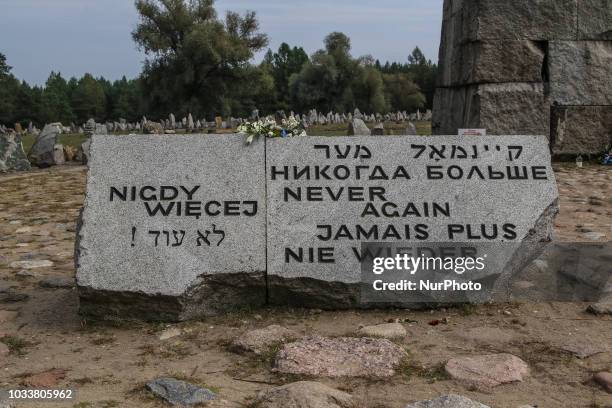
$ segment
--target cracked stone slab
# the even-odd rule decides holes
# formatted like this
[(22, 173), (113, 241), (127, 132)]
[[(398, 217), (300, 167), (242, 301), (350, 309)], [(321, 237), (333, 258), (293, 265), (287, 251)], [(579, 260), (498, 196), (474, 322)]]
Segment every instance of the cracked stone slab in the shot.
[(247, 305), (253, 306), (265, 304), (265, 207), (264, 144), (258, 141), (247, 147), (242, 136), (199, 135), (163, 136), (132, 135), (122, 136), (94, 135), (92, 139), (86, 197), (77, 234), (76, 250), (77, 284), (79, 289), (81, 313), (98, 318), (113, 317), (152, 320), (179, 320), (218, 313), (225, 310)]

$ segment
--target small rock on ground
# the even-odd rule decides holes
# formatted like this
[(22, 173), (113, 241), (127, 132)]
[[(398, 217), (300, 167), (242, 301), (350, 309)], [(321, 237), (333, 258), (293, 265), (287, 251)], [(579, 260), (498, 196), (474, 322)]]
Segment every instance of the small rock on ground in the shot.
[(172, 405), (183, 406), (202, 404), (215, 399), (216, 395), (211, 391), (205, 388), (183, 381), (167, 377), (162, 377), (151, 381), (146, 384), (147, 389), (157, 396), (163, 399)]
[(447, 395), (441, 396), (435, 399), (423, 401), (419, 401), (408, 405), (404, 408), (490, 408), (490, 407), (480, 403), (474, 401), (462, 396), (451, 394)]
[(514, 355), (502, 353), (469, 357), (463, 357), (450, 359), (447, 363), (445, 367), (446, 372), (454, 379), (467, 383), (481, 389), (483, 388), (494, 387), (506, 383), (522, 381), (525, 376), (529, 375), (529, 367), (524, 361)]
[(15, 311), (1, 310), (0, 311), (0, 323), (6, 323), (12, 321), (13, 321), (17, 318), (18, 314), (19, 313)]
[(51, 267), (55, 264), (51, 261), (47, 260), (25, 260), (23, 261), (16, 261), (11, 263), (10, 266), (11, 268), (22, 269), (31, 269)]
[(159, 337), (159, 339), (163, 341), (166, 340), (179, 336), (182, 334), (182, 330), (179, 328), (174, 327), (170, 327), (162, 331)]
[(30, 297), (26, 294), (17, 292), (10, 288), (4, 288), (0, 287), (0, 303), (11, 303), (25, 301)]
[(399, 323), (385, 323), (387, 324), (382, 324), (370, 326), (365, 326), (358, 330), (358, 334), (361, 335), (371, 337), (377, 337), (391, 339), (404, 338), (407, 334), (406, 329)]
[(3, 344), (5, 343), (0, 343), (0, 357), (5, 357), (9, 355), (10, 354), (10, 350), (7, 345)]
[(598, 372), (593, 378), (595, 382), (596, 382), (604, 388), (608, 393), (612, 393), (612, 373), (608, 372)]
[(596, 345), (590, 344), (566, 344), (560, 348), (565, 351), (569, 352), (573, 354), (578, 358), (583, 359), (591, 356), (597, 354), (602, 353), (608, 351), (604, 348)]
[(352, 408), (356, 406), (351, 395), (327, 386), (321, 383), (308, 381), (301, 381), (270, 389), (260, 393), (253, 404), (253, 408)]
[(49, 277), (43, 279), (39, 282), (39, 286), (45, 288), (71, 288), (75, 285), (74, 279), (70, 278), (60, 277)]
[(395, 369), (408, 354), (402, 348), (386, 339), (360, 338), (343, 337), (339, 338), (329, 338), (317, 336), (305, 338), (299, 341), (284, 345), (275, 358), (274, 371), (289, 374), (334, 377), (389, 377), (395, 375)]
[(596, 315), (611, 314), (612, 314), (612, 301), (607, 301), (605, 302), (601, 302), (593, 304), (588, 306), (587, 310), (588, 312)]
[(271, 325), (261, 329), (250, 330), (234, 340), (231, 345), (232, 350), (239, 352), (251, 352), (259, 355), (264, 353), (274, 346), (296, 338), (300, 337), (298, 333), (294, 331), (278, 325)]
[(54, 388), (60, 381), (64, 379), (66, 375), (66, 371), (62, 369), (52, 369), (47, 371), (31, 375), (26, 377), (23, 381), (23, 385), (28, 386), (34, 388)]

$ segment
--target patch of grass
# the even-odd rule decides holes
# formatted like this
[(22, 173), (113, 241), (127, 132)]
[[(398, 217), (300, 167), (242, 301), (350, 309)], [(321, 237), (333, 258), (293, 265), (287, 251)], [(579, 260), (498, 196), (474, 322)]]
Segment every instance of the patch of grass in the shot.
[(191, 349), (188, 345), (182, 342), (177, 342), (170, 344), (165, 344), (158, 347), (152, 344), (146, 344), (139, 347), (142, 352), (137, 355), (143, 357), (147, 355), (152, 355), (158, 357), (169, 359), (174, 358), (184, 358), (190, 356), (194, 354)]
[(459, 306), (459, 313), (463, 316), (470, 316), (476, 314), (477, 310), (478, 309), (476, 305), (469, 303), (464, 303)]
[(92, 378), (88, 377), (81, 377), (83, 378), (78, 378), (71, 381), (80, 386), (82, 386), (87, 384), (91, 384), (94, 382)]
[(92, 407), (92, 403), (90, 402), (81, 402), (73, 405), (72, 408), (85, 408)]
[(33, 346), (34, 343), (16, 336), (9, 335), (1, 338), (0, 341), (6, 345), (9, 349), (10, 353), (20, 356), (24, 355), (27, 348)]
[(396, 372), (408, 379), (412, 377), (418, 377), (423, 378), (431, 382), (448, 380), (450, 378), (446, 372), (444, 363), (439, 363), (433, 366), (425, 366), (414, 361), (408, 357), (401, 363)]

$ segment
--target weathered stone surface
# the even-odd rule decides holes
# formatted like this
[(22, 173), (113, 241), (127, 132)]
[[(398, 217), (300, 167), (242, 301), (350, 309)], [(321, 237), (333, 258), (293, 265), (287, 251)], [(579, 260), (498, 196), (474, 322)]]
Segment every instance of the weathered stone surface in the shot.
[(492, 387), (511, 382), (523, 381), (523, 378), (529, 375), (529, 367), (522, 359), (510, 354), (492, 354), (472, 357), (463, 357), (450, 359), (445, 366), (445, 370), (452, 378), (476, 387), (480, 389)]
[(459, 45), (446, 51), (438, 72), (438, 87), (462, 86), (470, 84), (514, 82), (544, 82), (543, 71), (545, 52), (540, 43), (533, 41), (493, 41), (475, 42)]
[(31, 169), (30, 161), (28, 161), (24, 151), (20, 136), (13, 134), (0, 134), (0, 173), (10, 171), (26, 171)]
[(251, 352), (255, 354), (260, 354), (264, 353), (274, 346), (292, 339), (298, 338), (299, 334), (296, 332), (278, 325), (271, 325), (261, 329), (250, 330), (234, 340), (231, 346), (234, 351), (241, 352)]
[(612, 41), (550, 41), (549, 46), (549, 66), (551, 99), (554, 104), (561, 105), (612, 105), (612, 93), (609, 88), (612, 81)]
[[(516, 253), (526, 256), (520, 262), (518, 258), (494, 271), (499, 274), (500, 284), (521, 269), (522, 262), (537, 254), (541, 243), (551, 240), (554, 217), (558, 210), (558, 195), (550, 162), (547, 137), (527, 136), (494, 136), (467, 138), (437, 137), (427, 142), (447, 152), (445, 158), (438, 160), (428, 151), (418, 155), (415, 147), (424, 144), (420, 137), (335, 138), (313, 137), (267, 141), (268, 247), (268, 271), (269, 299), (272, 304), (308, 306), (318, 308), (344, 308), (359, 306), (359, 284), (362, 280), (360, 258), (362, 242), (449, 242), (448, 225), (452, 223), (478, 225), (485, 223), (502, 225), (509, 222), (516, 226)], [(489, 167), (504, 170), (518, 166), (544, 166), (547, 180), (485, 180), (478, 178), (470, 180), (452, 180), (445, 175), (443, 180), (428, 180), (427, 169), (433, 165), (447, 168), (452, 165)], [(448, 202), (451, 217), (427, 217), (423, 212), (424, 203)], [(471, 151), (473, 144), (483, 154), (477, 159), (469, 159), (464, 162), (451, 159), (452, 145)], [(521, 158), (511, 161), (508, 156), (508, 146), (522, 146)], [(394, 208), (398, 213), (385, 215), (381, 212), (383, 201), (374, 191), (384, 192), (385, 208)], [(427, 237), (416, 238), (415, 224), (427, 225)], [(317, 165), (319, 169), (327, 168), (327, 178), (315, 176)], [(407, 205), (422, 209), (402, 217)], [(378, 175), (386, 174), (388, 179), (371, 177), (378, 165)], [(310, 169), (310, 176), (295, 177), (296, 172), (303, 172)], [(367, 167), (357, 180), (357, 166)], [(409, 177), (390, 178), (403, 170)], [(508, 194), (513, 196), (513, 206), (507, 207)], [(391, 228), (395, 229), (396, 234), (384, 235)], [(499, 234), (493, 241), (505, 240)], [(329, 159), (326, 153), (325, 146), (329, 146)], [(360, 233), (357, 224), (364, 231), (375, 231)]]
[(90, 155), (91, 137), (81, 144), (81, 145), (79, 149), (78, 157), (77, 157), (79, 161), (83, 164), (87, 164), (90, 159)]
[(194, 384), (172, 378), (165, 377), (152, 380), (145, 385), (152, 393), (166, 401), (172, 405), (179, 406), (193, 406), (206, 403), (215, 399), (216, 395), (212, 391)]
[(602, 353), (608, 351), (604, 346), (595, 344), (589, 343), (587, 339), (582, 342), (578, 343), (572, 343), (564, 345), (560, 348), (563, 350), (573, 354), (577, 357), (581, 359), (587, 358), (596, 354)]
[(309, 381), (301, 381), (277, 387), (271, 389), (260, 393), (252, 404), (252, 408), (355, 408), (355, 402), (350, 394), (334, 389), (321, 383)]
[(407, 355), (402, 348), (385, 339), (357, 338), (328, 338), (315, 336), (306, 338), (296, 342), (284, 345), (275, 358), (274, 370), (279, 373), (332, 377), (389, 377), (395, 375), (395, 369)]
[(469, 41), (490, 40), (548, 40), (552, 39), (565, 40), (572, 40), (576, 38), (577, 16), (577, 0), (542, 0), (535, 2), (531, 0), (516, 0), (511, 2), (504, 0), (483, 0), (476, 2), (457, 0), (447, 0), (445, 5), (444, 24), (451, 24), (453, 44)]
[(156, 122), (148, 121), (143, 125), (143, 133), (148, 134), (163, 134), (164, 130), (161, 124)]
[(590, 40), (595, 39), (608, 40), (612, 40), (612, 3), (607, 0), (578, 0), (578, 27), (577, 40)]
[(595, 374), (593, 378), (595, 382), (596, 382), (605, 390), (609, 393), (612, 393), (612, 373), (608, 372), (600, 372), (596, 374)]
[(595, 303), (588, 306), (587, 311), (590, 313), (597, 315), (603, 315), (605, 314), (612, 315), (612, 301), (605, 301), (603, 302)]
[(550, 129), (550, 103), (543, 84), (533, 83), (501, 83), (497, 84), (486, 84), (455, 88), (438, 88), (434, 100), (434, 115), (432, 123), (432, 130), (435, 135), (456, 134), (459, 128), (486, 128), (488, 133), (492, 135), (524, 135), (528, 134), (541, 135), (549, 135)]
[(39, 283), (40, 286), (44, 288), (50, 288), (54, 289), (63, 288), (65, 289), (74, 287), (75, 283), (74, 278), (58, 277), (47, 277), (49, 278), (42, 279)]
[(424, 401), (419, 401), (408, 405), (404, 408), (489, 408), (489, 406), (479, 403), (462, 396), (452, 394), (446, 395), (430, 400)]
[(406, 330), (401, 323), (388, 323), (387, 324), (383, 324), (363, 327), (358, 330), (358, 334), (369, 337), (377, 337), (391, 339), (404, 338), (407, 334)]
[(370, 130), (362, 119), (358, 118), (355, 118), (349, 122), (348, 131), (348, 136), (368, 136), (372, 134)]
[(25, 260), (23, 261), (15, 261), (10, 263), (9, 267), (19, 269), (27, 269), (46, 268), (51, 267), (55, 264), (49, 260)]
[(417, 130), (415, 125), (411, 122), (409, 122), (407, 127), (405, 131), (405, 135), (416, 136), (417, 134)]
[(384, 134), (384, 125), (383, 123), (379, 123), (375, 125), (371, 131), (371, 135), (374, 136), (383, 136)]
[(56, 125), (48, 124), (43, 129), (37, 137), (36, 140), (28, 154), (28, 158), (31, 163), (39, 167), (47, 167), (64, 163), (63, 147), (60, 155), (56, 153), (56, 147), (58, 144), (60, 129)]
[(257, 306), (265, 303), (265, 205), (264, 144), (259, 140), (246, 147), (241, 136), (196, 135), (151, 137), (142, 135), (118, 136), (94, 136), (92, 140), (85, 206), (77, 233), (76, 252), (77, 282), (79, 288), (81, 312), (96, 317), (135, 317), (150, 320), (177, 320), (211, 314), (245, 305)]
[(551, 143), (554, 155), (570, 155), (587, 154), (600, 155), (612, 142), (612, 106), (573, 106), (569, 107), (552, 107), (552, 121)]
[(60, 369), (52, 369), (47, 371), (30, 375), (26, 377), (22, 381), (24, 385), (35, 388), (53, 388), (57, 386), (66, 376), (66, 370)]

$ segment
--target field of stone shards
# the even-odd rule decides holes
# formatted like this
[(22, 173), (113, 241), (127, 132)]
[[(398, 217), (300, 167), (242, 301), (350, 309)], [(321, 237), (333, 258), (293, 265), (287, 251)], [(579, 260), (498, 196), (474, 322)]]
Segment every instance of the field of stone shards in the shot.
[[(588, 313), (586, 303), (518, 303), (422, 311), (390, 310), (368, 312), (272, 309), (248, 310), (221, 317), (172, 325), (132, 324), (101, 324), (82, 320), (77, 313), (77, 294), (74, 287), (73, 251), (76, 219), (84, 196), (85, 167), (63, 166), (0, 177), (0, 388), (48, 388), (77, 390), (74, 402), (44, 406), (93, 407), (159, 407), (168, 405), (148, 390), (145, 384), (158, 377), (169, 377), (203, 386), (217, 395), (210, 407), (404, 407), (412, 402), (454, 393), (492, 407), (612, 407), (612, 388), (605, 389), (606, 376), (595, 374), (612, 371), (612, 316)], [(561, 212), (556, 222), (556, 236), (558, 241), (606, 242), (612, 239), (612, 171), (601, 166), (589, 166), (581, 170), (569, 165), (555, 165), (561, 197)], [(18, 406), (43, 406), (35, 402)]]

